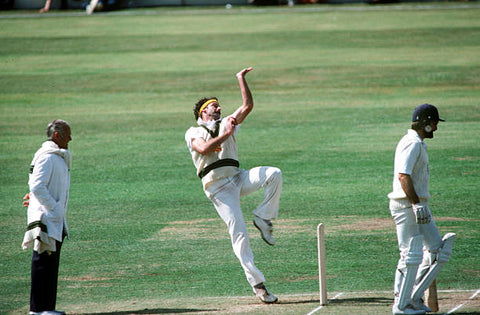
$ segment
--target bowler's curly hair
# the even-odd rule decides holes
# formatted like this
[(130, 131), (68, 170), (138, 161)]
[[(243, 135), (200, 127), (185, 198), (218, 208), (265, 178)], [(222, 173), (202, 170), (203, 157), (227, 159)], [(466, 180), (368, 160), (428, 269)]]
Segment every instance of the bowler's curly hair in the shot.
[(204, 97), (196, 102), (194, 107), (193, 109), (195, 120), (199, 120), (197, 119), (199, 118), (201, 113), (199, 113), (199, 111), (202, 105), (207, 101), (211, 99), (215, 99), (218, 103), (218, 98), (216, 97)]

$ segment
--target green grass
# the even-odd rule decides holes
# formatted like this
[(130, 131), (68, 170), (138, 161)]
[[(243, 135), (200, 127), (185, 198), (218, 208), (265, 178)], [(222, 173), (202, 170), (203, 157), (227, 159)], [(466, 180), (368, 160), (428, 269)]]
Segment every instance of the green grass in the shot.
[[(278, 295), (317, 293), (316, 225), (322, 221), (326, 226), (327, 270), (329, 292), (390, 291), (397, 258), (396, 237), (386, 197), (391, 188), (394, 147), (409, 126), (412, 109), (425, 101), (437, 105), (446, 122), (440, 124), (434, 140), (428, 140), (431, 169), (431, 206), (441, 233), (457, 232), (453, 256), (438, 278), (438, 289), (478, 289), (480, 257), (480, 205), (479, 200), (480, 138), (480, 31), (479, 8), (422, 10), (406, 6), (401, 11), (387, 6), (380, 10), (341, 10), (343, 6), (319, 11), (296, 7), (289, 10), (235, 8), (224, 14), (224, 9), (156, 9), (118, 12), (110, 15), (76, 16), (47, 15), (18, 18), (0, 18), (0, 228), (0, 312), (28, 310), (30, 252), (20, 248), (27, 218), (20, 200), (27, 191), (27, 173), (32, 156), (43, 140), (46, 123), (58, 117), (71, 122), (73, 142), (69, 145), (74, 156), (68, 218), (72, 237), (62, 249), (58, 308), (67, 310), (84, 303), (83, 312), (95, 312), (97, 303), (128, 305), (133, 301), (169, 301), (252, 294), (232, 250), (226, 229), (202, 190), (184, 141), (184, 131), (194, 123), (191, 110), (198, 97), (218, 95), (225, 113), (230, 113), (242, 102), (234, 74), (246, 65), (256, 68), (247, 76), (257, 106), (243, 125), (238, 139), (241, 166), (273, 165), (282, 168), (284, 180), (280, 217), (276, 225), (277, 245), (272, 248), (263, 243), (255, 229), (249, 225), (257, 266), (264, 272), (270, 289)], [(262, 197), (260, 192), (242, 199), (246, 221), (252, 221), (251, 211)]]

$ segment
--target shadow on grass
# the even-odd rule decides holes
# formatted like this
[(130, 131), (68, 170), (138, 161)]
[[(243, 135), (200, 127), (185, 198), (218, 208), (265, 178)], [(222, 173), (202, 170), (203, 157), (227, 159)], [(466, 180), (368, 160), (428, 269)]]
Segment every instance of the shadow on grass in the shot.
[(319, 303), (319, 300), (317, 299), (304, 300), (294, 301), (286, 301), (282, 299), (280, 299), (276, 304), (286, 305), (293, 304), (291, 305), (298, 304), (304, 304), (315, 303)]
[(354, 305), (363, 304), (392, 304), (393, 302), (393, 298), (377, 297), (360, 297), (358, 298), (341, 298), (329, 301), (329, 304), (356, 304)]
[(206, 312), (210, 312), (219, 311), (215, 309), (178, 309), (174, 308), (170, 309), (166, 308), (159, 308), (155, 309), (145, 309), (141, 310), (123, 311), (104, 312), (94, 313), (83, 313), (79, 315), (117, 315), (138, 314), (170, 314), (189, 313)]
[[(358, 298), (340, 298), (332, 300), (329, 300), (328, 304), (334, 305), (347, 304), (357, 305), (362, 304), (393, 304), (393, 298), (377, 297), (360, 297)], [(294, 301), (288, 301), (280, 300), (277, 304), (300, 304), (319, 303), (319, 299), (314, 299)]]

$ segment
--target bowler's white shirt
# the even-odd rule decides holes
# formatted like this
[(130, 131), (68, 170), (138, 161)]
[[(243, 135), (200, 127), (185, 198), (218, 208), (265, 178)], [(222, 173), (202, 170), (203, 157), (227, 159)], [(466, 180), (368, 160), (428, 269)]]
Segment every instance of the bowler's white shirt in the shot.
[[(202, 169), (211, 164), (221, 159), (231, 159), (238, 160), (236, 135), (241, 125), (237, 125), (234, 132), (226, 141), (222, 143), (219, 149), (207, 155), (202, 155), (193, 149), (191, 141), (196, 138), (201, 138), (206, 141), (210, 140), (213, 137), (202, 127), (192, 127), (188, 129), (185, 135), (187, 146), (191, 154), (193, 162), (197, 170), (198, 175)], [(202, 178), (202, 183), (205, 190), (212, 182), (220, 179), (233, 176), (239, 173), (239, 168), (232, 166), (226, 166), (210, 171), (207, 175)], [(219, 134), (223, 134), (226, 128), (227, 118), (221, 120), (219, 128)]]

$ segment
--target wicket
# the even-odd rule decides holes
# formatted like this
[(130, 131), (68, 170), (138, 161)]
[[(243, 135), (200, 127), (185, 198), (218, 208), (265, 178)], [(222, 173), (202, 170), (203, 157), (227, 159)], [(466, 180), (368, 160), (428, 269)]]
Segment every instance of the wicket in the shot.
[(318, 254), (319, 278), (320, 305), (324, 306), (328, 304), (327, 297), (326, 279), (325, 258), (325, 244), (324, 231), (324, 227), (323, 223), (319, 223), (317, 227), (317, 232)]

